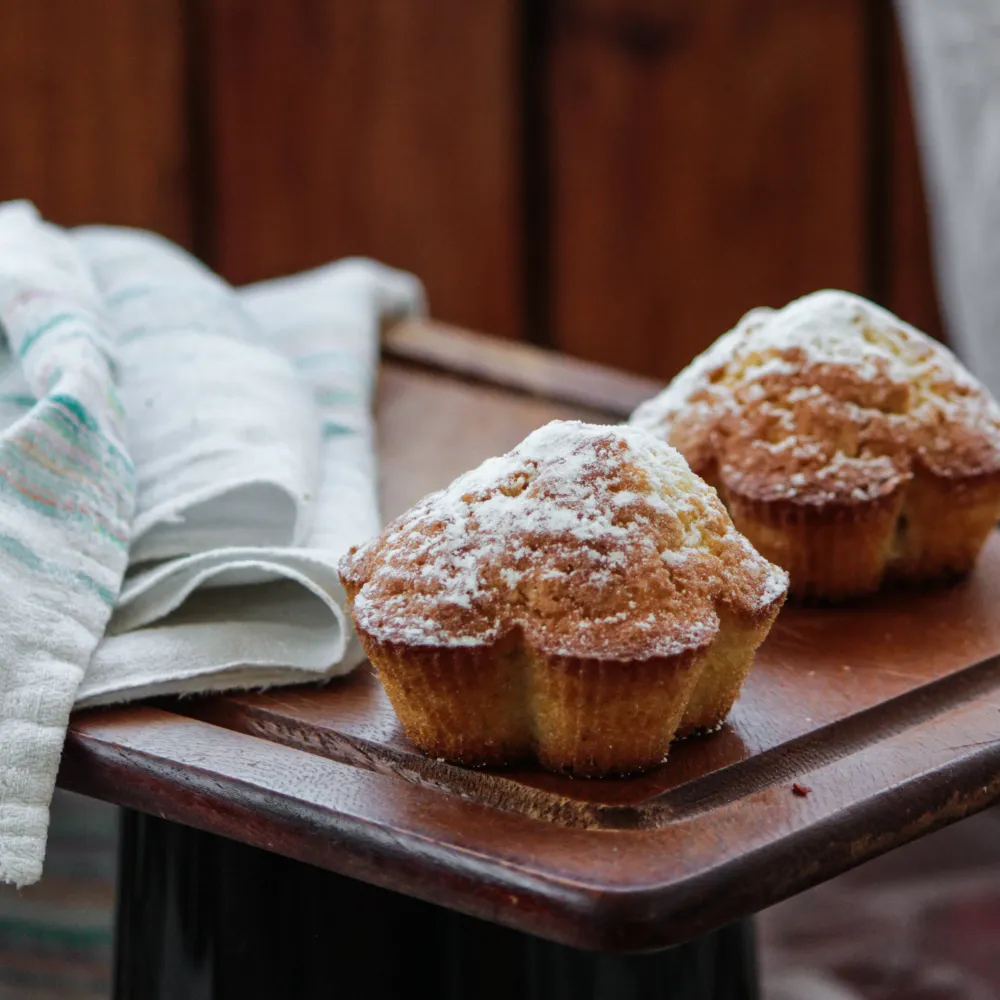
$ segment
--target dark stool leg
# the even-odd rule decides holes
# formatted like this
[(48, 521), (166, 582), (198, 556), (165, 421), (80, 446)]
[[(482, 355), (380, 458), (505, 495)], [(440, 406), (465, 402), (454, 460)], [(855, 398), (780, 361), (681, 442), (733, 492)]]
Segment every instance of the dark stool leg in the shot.
[(379, 1000), (421, 995), (452, 1000), (757, 1000), (751, 924), (737, 924), (678, 947), (650, 955), (618, 956), (594, 954), (551, 943), (240, 844), (147, 815), (125, 811), (122, 822), (114, 1000), (241, 1000), (276, 997), (291, 1000)]

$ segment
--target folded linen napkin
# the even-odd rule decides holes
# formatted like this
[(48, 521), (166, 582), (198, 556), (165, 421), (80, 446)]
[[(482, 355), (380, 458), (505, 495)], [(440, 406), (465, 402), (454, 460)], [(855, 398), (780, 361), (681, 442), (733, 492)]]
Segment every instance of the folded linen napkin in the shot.
[(14, 204), (0, 208), (0, 320), (9, 350), (0, 375), (0, 711), (0, 879), (26, 885), (39, 877), (48, 821), (48, 809), (69, 714), (78, 685), (109, 619), (125, 569), (134, 495), (134, 471), (123, 442), (123, 421), (115, 384), (114, 339), (93, 280), (67, 235), (42, 223), (29, 205)]
[[(7, 708), (0, 688), (0, 763), (18, 754), (9, 782), (0, 771), (0, 877), (24, 885), (40, 875), (47, 812), (70, 704), (95, 705), (156, 694), (211, 691), (322, 679), (351, 670), (362, 658), (347, 619), (335, 564), (349, 545), (377, 531), (371, 404), (380, 322), (387, 314), (414, 313), (424, 308), (418, 281), (369, 261), (351, 260), (236, 292), (181, 250), (150, 233), (91, 227), (66, 235), (42, 223), (28, 206), (0, 206), (0, 237), (7, 218), (17, 215), (24, 235), (56, 241), (91, 295), (86, 305), (109, 373), (116, 372), (127, 428), (128, 451), (119, 443), (124, 462), (134, 461), (135, 501), (120, 519), (131, 537), (130, 568), (108, 561), (107, 593), (117, 595), (113, 617), (94, 617), (90, 644), (74, 649), (72, 682), (60, 665), (59, 709), (46, 742), (4, 738), (7, 719), (34, 721), (31, 708)], [(22, 408), (17, 419), (29, 428), (37, 415), (39, 390), (14, 372), (7, 376)], [(39, 687), (32, 664), (1, 646), (3, 676), (24, 687)], [(64, 601), (64, 588), (51, 589), (24, 624), (26, 636), (44, 634), (51, 607)], [(38, 250), (52, 285), (62, 279), (55, 256), (47, 247)], [(0, 321), (16, 354), (18, 326), (12, 330), (0, 295)], [(57, 497), (71, 462), (53, 472)], [(8, 862), (14, 836), (22, 838), (18, 864)], [(0, 254), (0, 290), (4, 284), (7, 254)], [(45, 313), (23, 337), (52, 319)], [(0, 492), (0, 528), (8, 516)], [(61, 362), (63, 340), (50, 341)], [(9, 626), (0, 604), (0, 629)], [(17, 818), (28, 810), (31, 828)], [(0, 480), (7, 469), (0, 451)], [(95, 480), (107, 491), (103, 471)]]
[[(348, 547), (379, 529), (373, 465), (371, 402), (381, 316), (420, 309), (423, 296), (414, 278), (365, 261), (344, 261), (304, 275), (259, 284), (238, 294), (177, 248), (146, 233), (88, 228), (74, 237), (104, 296), (109, 316), (119, 333), (122, 395), (139, 486), (129, 570), (109, 629), (80, 688), (78, 703), (87, 705), (157, 694), (259, 686), (325, 676), (350, 670), (362, 658), (346, 616), (335, 564)], [(189, 595), (198, 588), (227, 588), (187, 604)]]

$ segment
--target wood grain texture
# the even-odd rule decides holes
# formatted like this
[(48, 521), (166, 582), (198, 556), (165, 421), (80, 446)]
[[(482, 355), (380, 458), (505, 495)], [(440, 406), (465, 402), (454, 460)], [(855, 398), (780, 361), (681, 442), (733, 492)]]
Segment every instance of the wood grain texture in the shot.
[[(730, 922), (1000, 799), (1000, 740), (996, 739), (1000, 691), (1000, 539), (996, 536), (972, 578), (950, 589), (887, 594), (850, 608), (786, 610), (773, 631), (728, 725), (713, 737), (678, 744), (665, 766), (639, 779), (585, 782), (528, 770), (470, 771), (423, 758), (408, 745), (376, 681), (364, 669), (321, 690), (310, 688), (86, 712), (73, 718), (60, 780), (65, 787), (178, 821), (577, 947), (634, 952), (673, 944)], [(391, 514), (487, 455), (502, 451), (544, 420), (581, 413), (569, 406), (432, 372), (387, 365), (378, 404), (386, 513)]]
[(847, 754), (812, 754), (790, 764), (796, 781), (812, 790), (803, 798), (792, 793), (789, 773), (745, 788), (736, 783), (704, 805), (654, 829), (577, 829), (490, 807), (395, 774), (378, 773), (147, 707), (114, 709), (82, 714), (73, 721), (60, 779), (65, 787), (157, 814), (579, 947), (618, 951), (644, 950), (683, 941), (771, 903), (1000, 799), (1000, 746), (995, 736), (1000, 660), (985, 665), (991, 697), (983, 689), (911, 726), (890, 727), (874, 744), (863, 740)]
[(213, 152), (214, 264), (230, 281), (241, 282), (296, 271), (345, 255), (370, 255), (421, 275), (437, 317), (505, 336), (520, 336), (522, 325), (516, 5), (502, 0), (436, 0), (432, 5), (395, 0), (301, 0), (265, 4), (254, 0), (205, 0), (203, 30)]
[(941, 591), (883, 594), (859, 607), (827, 609), (785, 608), (760, 652), (743, 693), (722, 731), (710, 737), (676, 743), (665, 765), (636, 778), (580, 781), (535, 769), (479, 772), (426, 759), (408, 743), (380, 685), (367, 671), (320, 691), (235, 696), (201, 702), (189, 709), (201, 719), (458, 794), (490, 805), (569, 826), (602, 829), (657, 827), (711, 808), (711, 804), (764, 784), (793, 783), (805, 767), (852, 753), (905, 725), (986, 692), (992, 696), (1000, 678), (996, 665), (972, 666), (1000, 655), (1000, 622), (991, 611), (1000, 604), (1000, 534), (995, 535), (974, 577), (961, 585)]
[(552, 135), (552, 232), (554, 340), (559, 349), (665, 380), (755, 305), (781, 305), (796, 295), (827, 286), (864, 292), (866, 235), (864, 5), (860, 0), (713, 0), (712, 4), (691, 0), (561, 0), (555, 7), (548, 90)]
[(429, 320), (407, 320), (392, 327), (383, 337), (383, 353), (388, 357), (446, 371), (464, 378), (543, 397), (549, 400), (582, 407), (625, 418), (641, 403), (662, 389), (663, 383), (529, 345), (512, 343)]
[(185, 59), (180, 0), (104, 0), (82, 3), (75, 0), (4, 0), (0, 16), (0, 199), (27, 198), (34, 201), (44, 215), (61, 224), (102, 222), (150, 227), (188, 246), (191, 235), (185, 107)]
[(927, 204), (908, 81), (898, 31), (894, 24), (889, 36), (888, 71), (890, 126), (888, 161), (890, 166), (887, 252), (888, 256), (886, 306), (916, 327), (941, 340), (947, 340), (937, 295), (932, 258)]

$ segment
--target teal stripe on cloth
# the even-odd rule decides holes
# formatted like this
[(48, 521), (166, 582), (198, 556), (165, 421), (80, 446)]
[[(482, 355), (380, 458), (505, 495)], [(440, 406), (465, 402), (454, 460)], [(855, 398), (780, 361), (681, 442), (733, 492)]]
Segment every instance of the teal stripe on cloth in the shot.
[(54, 394), (49, 398), (54, 402), (64, 407), (72, 413), (83, 427), (92, 432), (99, 433), (99, 427), (97, 423), (80, 401), (72, 397), (65, 394)]
[(23, 358), (27, 353), (43, 335), (64, 324), (79, 319), (78, 314), (66, 313), (61, 313), (52, 317), (23, 338), (18, 348), (18, 355)]
[(11, 393), (7, 394), (0, 394), (0, 404), (12, 405), (27, 408), (29, 408), (35, 404), (37, 400), (34, 396), (24, 394)]
[(331, 388), (323, 387), (316, 390), (314, 396), (317, 403), (321, 406), (352, 405), (359, 406), (365, 403), (360, 392), (356, 390), (337, 388)]
[(332, 438), (356, 433), (355, 429), (343, 424), (332, 421), (324, 421), (322, 428), (322, 436), (324, 440)]
[(116, 306), (121, 305), (128, 301), (144, 297), (150, 293), (150, 287), (148, 284), (142, 284), (126, 287), (106, 296), (105, 301), (106, 306), (110, 308)]
[(369, 365), (365, 359), (349, 355), (339, 351), (330, 350), (303, 355), (292, 360), (298, 369), (309, 369), (315, 367), (328, 367), (351, 373), (357, 373), (366, 377), (370, 377)]
[(99, 597), (108, 607), (113, 607), (117, 595), (87, 574), (79, 570), (70, 570), (64, 567), (42, 559), (18, 539), (8, 535), (0, 534), (0, 552), (18, 560), (24, 567), (41, 576), (55, 579), (61, 582), (76, 582)]

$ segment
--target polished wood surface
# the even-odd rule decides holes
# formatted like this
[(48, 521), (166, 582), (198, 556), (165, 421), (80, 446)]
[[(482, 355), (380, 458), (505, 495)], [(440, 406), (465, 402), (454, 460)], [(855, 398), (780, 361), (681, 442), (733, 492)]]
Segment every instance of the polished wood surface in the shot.
[(439, 369), (444, 368), (451, 373), (498, 387), (504, 387), (624, 418), (640, 403), (660, 390), (664, 383), (524, 344), (515, 344), (441, 323), (420, 320), (400, 323), (386, 333), (383, 350), (391, 358)]
[(368, 669), (320, 691), (246, 695), (202, 702), (189, 710), (200, 718), (306, 750), (319, 746), (330, 757), (388, 772), (402, 767), (423, 781), (484, 802), (568, 825), (594, 828), (659, 827), (732, 793), (732, 789), (810, 781), (807, 777), (818, 761), (829, 761), (855, 753), (858, 734), (853, 718), (865, 712), (865, 739), (871, 740), (928, 712), (923, 701), (933, 693), (934, 711), (992, 689), (996, 672), (991, 668), (969, 667), (1000, 653), (1000, 617), (990, 612), (1000, 605), (1000, 533), (992, 542), (976, 575), (965, 584), (937, 593), (887, 595), (856, 609), (785, 609), (760, 654), (736, 708), (719, 734), (675, 744), (667, 763), (654, 771), (634, 778), (582, 781), (537, 771), (476, 772), (426, 759), (408, 744), (381, 686)]
[[(946, 589), (889, 593), (849, 608), (784, 610), (727, 725), (716, 735), (679, 743), (661, 768), (636, 778), (582, 782), (533, 770), (473, 771), (424, 758), (409, 745), (368, 666), (328, 685), (86, 712), (73, 719), (60, 781), (66, 786), (566, 943), (621, 952), (661, 947), (716, 928), (1000, 799), (1000, 537), (993, 537), (972, 578)], [(546, 420), (563, 417), (618, 418), (540, 397), (533, 374), (518, 392), (508, 358), (499, 362), (507, 388), (487, 385), (489, 364), (484, 361), (473, 382), (430, 367), (427, 349), (418, 368), (395, 362), (384, 365), (378, 410), (385, 514), (390, 517), (481, 458), (505, 449)], [(408, 336), (434, 339), (431, 325)]]

